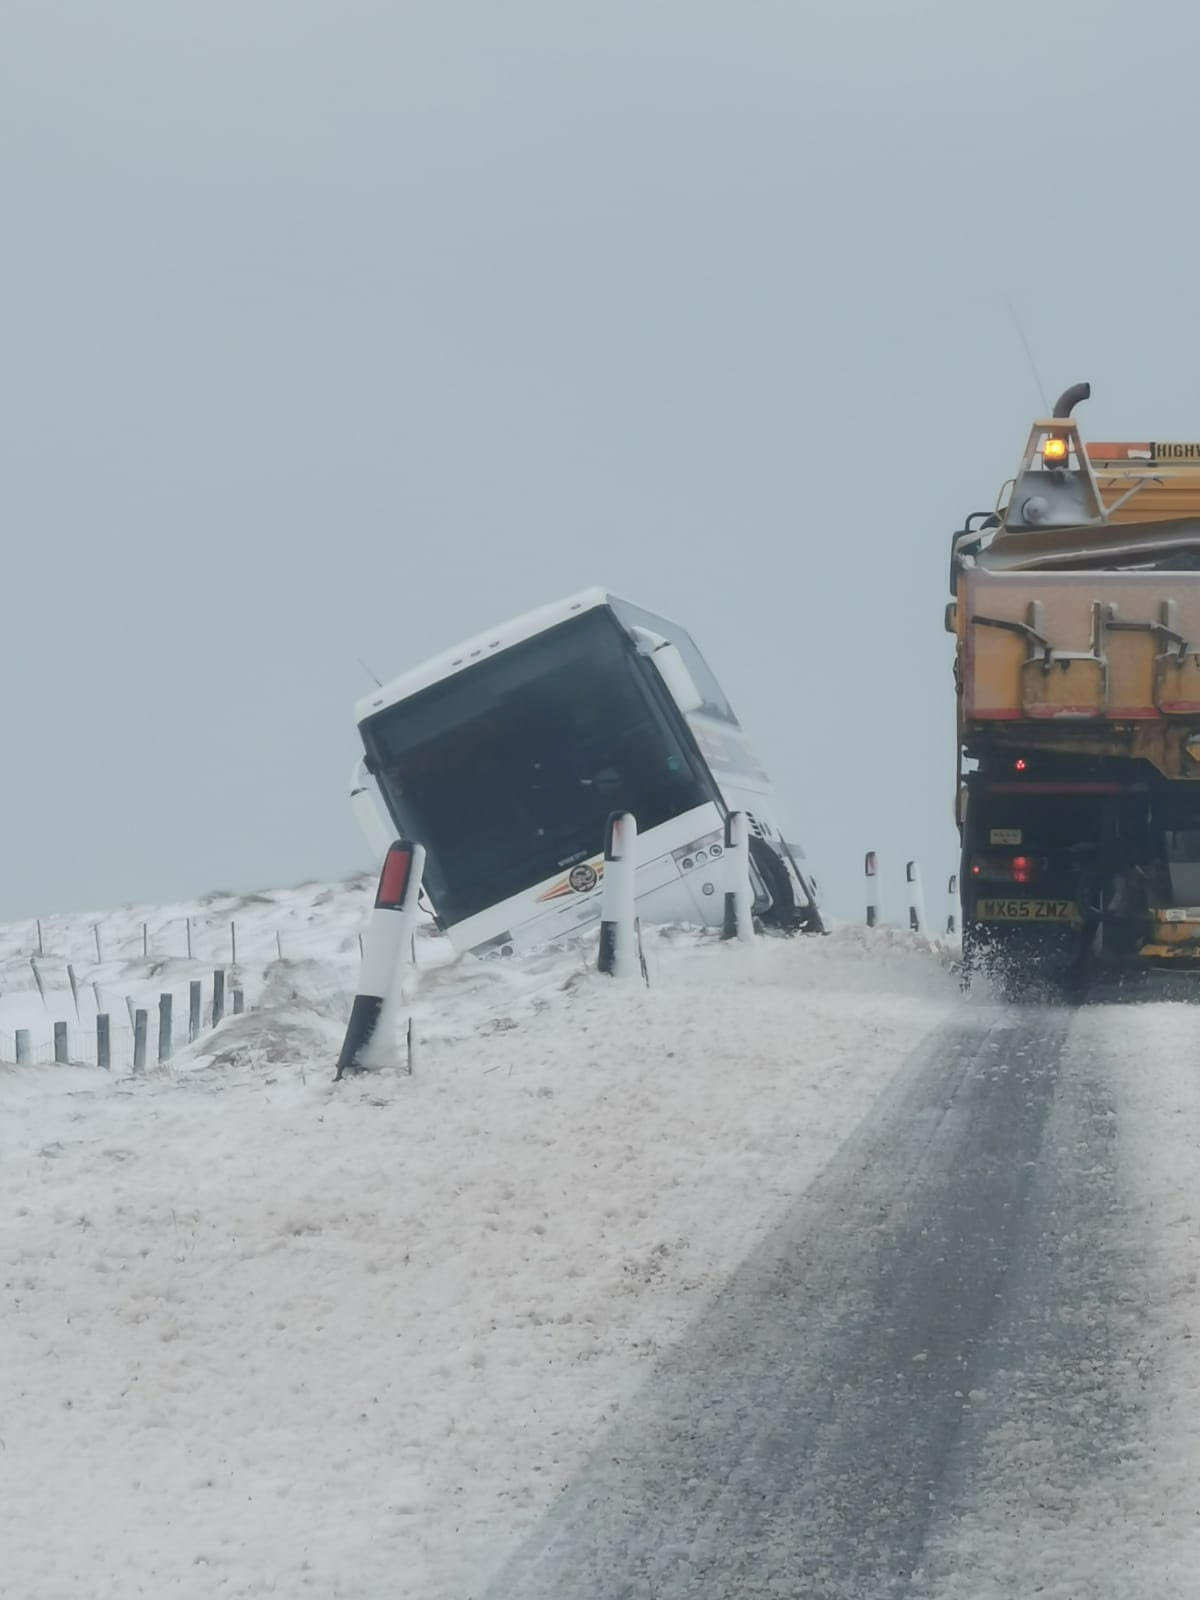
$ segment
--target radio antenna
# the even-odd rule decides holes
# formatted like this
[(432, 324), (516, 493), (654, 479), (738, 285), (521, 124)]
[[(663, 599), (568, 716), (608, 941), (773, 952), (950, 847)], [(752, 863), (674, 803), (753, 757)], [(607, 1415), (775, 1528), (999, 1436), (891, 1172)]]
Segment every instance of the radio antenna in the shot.
[(1003, 298), (1024, 351), (1041, 400), (1043, 417), (1049, 413), (1049, 404), (1045, 387), (1032, 352), (1030, 345), (1013, 302), (1006, 294)]
[(361, 656), (356, 658), (360, 665), (377, 686), (382, 687), (382, 682), (366, 662)]

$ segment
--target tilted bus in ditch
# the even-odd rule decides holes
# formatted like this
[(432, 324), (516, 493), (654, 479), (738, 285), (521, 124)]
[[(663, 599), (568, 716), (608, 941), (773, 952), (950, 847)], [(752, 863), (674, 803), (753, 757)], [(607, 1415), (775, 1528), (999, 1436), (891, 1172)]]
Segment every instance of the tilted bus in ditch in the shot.
[(596, 587), (515, 619), (431, 660), (363, 697), (355, 711), (365, 753), (354, 782), (355, 814), (376, 849), (398, 833), (426, 848), (425, 888), (437, 920), (457, 949), (485, 955), (527, 950), (568, 936), (600, 916), (605, 824), (613, 811), (631, 811), (638, 822), (637, 909), (644, 922), (721, 925), (724, 903), (719, 871), (725, 816), (733, 809), (748, 813), (757, 916), (782, 929), (823, 931), (816, 887), (779, 812), (772, 787), (714, 676), (685, 629)]

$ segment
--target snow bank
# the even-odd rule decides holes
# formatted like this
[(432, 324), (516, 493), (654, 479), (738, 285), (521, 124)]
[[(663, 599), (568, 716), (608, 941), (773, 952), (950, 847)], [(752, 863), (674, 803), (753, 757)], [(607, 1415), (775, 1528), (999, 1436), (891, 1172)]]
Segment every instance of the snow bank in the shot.
[[(381, 1075), (332, 1086), (364, 894), (350, 889), (291, 891), (260, 908), (261, 960), (250, 973), (261, 1010), (231, 1022), (167, 1070), (136, 1080), (79, 1068), (0, 1068), (0, 1185), (4, 1210), (0, 1515), (6, 1591), (24, 1597), (313, 1595), (348, 1600), (451, 1600), (475, 1594), (584, 1457), (611, 1416), (860, 1117), (909, 1051), (957, 999), (942, 963), (906, 936), (879, 932), (728, 947), (690, 933), (661, 931), (647, 941), (652, 990), (614, 984), (590, 971), (591, 946), (523, 962), (448, 962), (429, 940), (418, 1017), (423, 1049), (416, 1076)], [(270, 961), (271, 915), (322, 931), (296, 960)]]

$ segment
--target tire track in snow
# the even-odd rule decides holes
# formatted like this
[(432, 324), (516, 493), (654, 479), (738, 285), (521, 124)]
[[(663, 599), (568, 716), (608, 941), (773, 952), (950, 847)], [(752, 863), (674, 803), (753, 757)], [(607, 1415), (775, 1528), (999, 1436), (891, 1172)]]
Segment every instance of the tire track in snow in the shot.
[(956, 1448), (913, 1594), (924, 1600), (958, 1600), (967, 1574), (972, 1600), (1041, 1594), (1124, 1600), (1132, 1592), (1162, 1592), (1161, 1577), (1138, 1579), (1136, 1565), (1147, 1556), (1149, 1530), (1137, 1503), (1144, 1487), (1129, 1471), (1129, 1456), (1145, 1435), (1144, 1382), (1139, 1354), (1147, 1293), (1144, 1269), (1125, 1230), (1112, 1073), (1141, 1070), (1144, 1063), (1109, 1052), (1104, 1008), (1087, 1008), (1063, 1055), (1058, 1086), (1018, 1239), (1015, 1263), (1001, 1312), (976, 1378), (977, 1392)]
[[(1071, 1317), (1065, 1303), (1080, 1291), (1087, 1261), (1063, 1275), (1066, 1256), (1040, 1248), (1048, 1236), (1044, 1210), (1062, 1202), (1050, 1121), (1087, 1115), (1058, 1105), (1063, 1048), (1073, 1014), (1059, 1009), (1002, 1010), (965, 1005), (910, 1061), (852, 1139), (733, 1278), (709, 1312), (635, 1397), (587, 1467), (488, 1589), (489, 1600), (624, 1600), (628, 1596), (699, 1600), (811, 1595), (828, 1600), (917, 1594), (925, 1581), (916, 1574), (932, 1522), (971, 1480), (972, 1462), (996, 1418), (975, 1423), (973, 1390), (1034, 1351), (1046, 1377), (1070, 1357)], [(1100, 1352), (1092, 1341), (1085, 1384), (1067, 1397), (1077, 1412), (1072, 1438), (1106, 1402)], [(1075, 1198), (1092, 1204), (1104, 1173)]]

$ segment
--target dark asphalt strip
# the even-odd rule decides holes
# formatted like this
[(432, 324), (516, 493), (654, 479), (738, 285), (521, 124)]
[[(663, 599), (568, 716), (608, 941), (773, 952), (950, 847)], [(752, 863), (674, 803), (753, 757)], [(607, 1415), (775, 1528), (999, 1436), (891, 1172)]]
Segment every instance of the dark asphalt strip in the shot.
[(964, 1006), (909, 1062), (856, 1134), (737, 1273), (689, 1336), (655, 1371), (581, 1474), (488, 1589), (489, 1600), (750, 1600), (759, 1596), (876, 1600), (908, 1592), (980, 1372), (1029, 1233), (1027, 1216), (1071, 1015), (1058, 1009), (1007, 1011)]
[[(1065, 1052), (1039, 1161), (1021, 1218), (1002, 1307), (973, 1380), (976, 1389), (954, 1450), (913, 1596), (978, 1592), (970, 1574), (989, 1581), (988, 1591), (1030, 1595), (1061, 1591), (1078, 1539), (1111, 1550), (1111, 1559), (1145, 1545), (1134, 1486), (1127, 1486), (1126, 1462), (1133, 1442), (1143, 1435), (1136, 1416), (1145, 1379), (1141, 1360), (1146, 1300), (1145, 1268), (1123, 1223), (1116, 1114), (1108, 1081), (1109, 1071), (1142, 1071), (1148, 1064), (1071, 1049)], [(1121, 1596), (1144, 1592), (1137, 1575), (1112, 1568), (1112, 1593)], [(1090, 1585), (1071, 1583), (1072, 1593), (1096, 1593)]]

